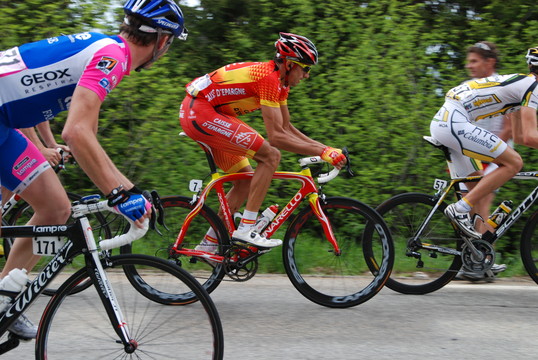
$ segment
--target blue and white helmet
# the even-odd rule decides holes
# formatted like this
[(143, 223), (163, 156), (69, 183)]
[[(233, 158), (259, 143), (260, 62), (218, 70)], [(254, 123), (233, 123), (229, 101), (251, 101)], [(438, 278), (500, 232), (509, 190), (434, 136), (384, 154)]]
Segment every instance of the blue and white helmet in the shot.
[(157, 28), (162, 29), (164, 33), (172, 34), (180, 40), (186, 40), (188, 33), (187, 29), (184, 26), (184, 19), (183, 14), (179, 6), (172, 0), (127, 0), (124, 6), (124, 12), (128, 15), (137, 15), (149, 21), (153, 26), (142, 25), (139, 29), (141, 31), (150, 33), (157, 32)]

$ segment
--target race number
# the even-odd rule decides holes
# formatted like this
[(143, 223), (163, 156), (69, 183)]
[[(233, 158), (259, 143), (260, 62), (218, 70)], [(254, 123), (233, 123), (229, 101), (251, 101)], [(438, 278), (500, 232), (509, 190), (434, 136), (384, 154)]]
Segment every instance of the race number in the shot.
[(443, 190), (447, 185), (448, 184), (447, 181), (439, 179), (435, 179), (433, 188), (436, 190)]
[(21, 56), (17, 47), (0, 52), (0, 75), (5, 75), (16, 72), (26, 69), (26, 66)]
[(191, 179), (189, 185), (189, 190), (196, 193), (199, 192), (202, 187), (203, 181), (201, 180), (195, 179)]
[(38, 237), (33, 239), (33, 254), (43, 256), (52, 256), (56, 255), (59, 249), (65, 244), (65, 240), (58, 237)]

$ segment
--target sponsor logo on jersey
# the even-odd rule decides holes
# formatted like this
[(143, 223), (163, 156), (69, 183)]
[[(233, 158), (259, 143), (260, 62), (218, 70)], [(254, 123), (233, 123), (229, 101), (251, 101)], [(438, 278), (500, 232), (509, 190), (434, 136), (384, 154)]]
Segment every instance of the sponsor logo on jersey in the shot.
[(40, 72), (29, 75), (25, 75), (21, 77), (21, 84), (25, 86), (31, 86), (35, 84), (39, 84), (49, 82), (55, 82), (62, 81), (66, 83), (66, 81), (71, 81), (71, 75), (67, 72), (71, 69), (66, 68), (62, 70), (53, 70), (45, 72)]
[(18, 176), (22, 176), (26, 171), (30, 169), (37, 163), (37, 159), (33, 158), (34, 159), (31, 159), (27, 156), (16, 165), (15, 164), (14, 169), (15, 171)]
[(474, 127), (473, 131), (464, 133), (463, 137), (466, 139), (486, 147), (486, 148), (491, 149), (498, 143), (499, 139), (496, 135), (484, 129), (478, 127)]
[(252, 145), (253, 144), (256, 137), (256, 133), (251, 131), (249, 131), (251, 130), (243, 125), (240, 125), (238, 129), (235, 133), (232, 142), (244, 148), (249, 149)]
[(106, 56), (102, 56), (100, 60), (98, 62), (96, 68), (98, 69), (107, 75), (111, 73), (118, 63), (118, 60), (115, 59), (111, 57)]
[(203, 127), (209, 131), (222, 135), (228, 138), (232, 138), (233, 134), (233, 131), (221, 125), (220, 122), (225, 122), (220, 119), (216, 118), (212, 120), (214, 121), (207, 121), (202, 124)]
[(464, 106), (467, 111), (470, 111), (474, 109), (487, 107), (501, 102), (499, 98), (493, 94), (489, 95), (477, 96), (463, 103)]
[(110, 82), (107, 78), (103, 78), (99, 81), (99, 85), (106, 90), (106, 91), (108, 94), (111, 90), (111, 86)]
[(13, 167), (15, 171), (19, 169), (31, 159), (27, 156), (24, 158), (17, 164)]

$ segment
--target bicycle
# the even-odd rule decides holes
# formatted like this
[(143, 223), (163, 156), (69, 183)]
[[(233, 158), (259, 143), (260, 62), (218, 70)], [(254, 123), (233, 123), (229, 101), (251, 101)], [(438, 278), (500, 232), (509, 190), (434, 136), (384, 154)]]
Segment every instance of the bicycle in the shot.
[[(488, 277), (493, 277), (491, 267), (495, 262), (495, 250), (493, 245), (532, 205), (538, 197), (538, 187), (531, 191), (527, 198), (516, 208), (507, 215), (503, 223), (499, 225), (493, 233), (485, 232), (480, 240), (467, 237), (443, 214), (447, 204), (445, 200), (453, 190), (458, 201), (461, 197), (460, 183), (479, 181), (483, 176), (458, 177), (452, 176), (450, 182), (439, 179), (434, 180), (434, 189), (438, 191), (433, 195), (411, 192), (397, 195), (380, 204), (376, 209), (382, 215), (389, 226), (393, 236), (396, 255), (392, 274), (385, 285), (395, 291), (406, 294), (426, 294), (440, 289), (453, 279), (462, 266), (469, 270), (481, 273)], [(525, 268), (533, 280), (538, 284), (538, 243), (533, 243), (533, 235), (538, 222), (538, 210), (528, 218), (521, 237), (520, 252)], [(448, 149), (430, 136), (423, 136), (427, 142), (443, 151), (450, 170), (452, 166)], [(513, 179), (518, 180), (538, 180), (538, 172), (519, 172)], [(410, 267), (416, 269), (420, 273), (409, 274)]]
[[(30, 205), (23, 200), (19, 194), (13, 194), (9, 199), (2, 204), (2, 225), (23, 225), (27, 223), (33, 215), (33, 210)], [(123, 217), (114, 213), (110, 219), (99, 212), (94, 214), (88, 214), (94, 232), (99, 231), (98, 236), (104, 238), (110, 238), (115, 234), (119, 233), (117, 228), (115, 232), (110, 228), (110, 223)], [(34, 243), (36, 247), (36, 253), (42, 256), (42, 258), (34, 269), (35, 274), (46, 266), (55, 254), (58, 249), (55, 242), (51, 242), (47, 239), (36, 239)], [(66, 169), (67, 159), (70, 155), (59, 147), (58, 150), (62, 157), (54, 170), (57, 174)], [(4, 258), (8, 258), (14, 239), (12, 238), (3, 238), (3, 243)], [(62, 282), (57, 281), (51, 283), (50, 287), (46, 289), (43, 293), (50, 296), (54, 294)], [(76, 286), (73, 290), (76, 293), (92, 285), (88, 280)], [(69, 199), (72, 202), (80, 200), (83, 196), (70, 192), (66, 192)], [(74, 264), (70, 264), (68, 268), (71, 272), (78, 270), (82, 263), (75, 262)]]
[[(85, 266), (67, 279), (50, 300), (42, 315), (37, 336), (35, 350), (36, 359), (65, 359), (68, 349), (77, 349), (73, 356), (88, 356), (92, 358), (114, 358), (125, 357), (170, 359), (182, 357), (195, 359), (202, 358), (223, 359), (223, 332), (218, 312), (207, 292), (188, 272), (161, 258), (136, 254), (110, 256), (110, 249), (133, 241), (143, 236), (147, 230), (131, 226), (127, 233), (100, 242), (99, 250), (86, 214), (112, 210), (97, 195), (84, 198), (72, 207), (75, 223), (64, 225), (20, 226), (2, 226), (2, 237), (67, 237), (65, 243), (50, 262), (0, 316), (0, 355), (15, 348), (23, 339), (7, 331), (8, 327), (35, 301), (37, 297), (74, 257), (83, 254)], [(88, 277), (95, 291), (88, 290), (75, 295), (71, 295), (74, 288)], [(144, 277), (126, 277), (124, 273), (135, 268)], [(186, 291), (195, 294), (196, 298), (185, 299), (182, 294)], [(83, 330), (77, 331), (70, 330), (74, 324)], [(192, 305), (181, 307), (161, 305), (184, 305), (196, 302)]]
[[(288, 203), (263, 230), (263, 235), (270, 238), (287, 220), (291, 220), (285, 235), (282, 251), (285, 270), (290, 280), (297, 290), (309, 300), (326, 307), (343, 308), (358, 305), (372, 298), (384, 285), (391, 271), (393, 256), (391, 236), (385, 223), (375, 210), (360, 201), (344, 197), (326, 197), (322, 190), (323, 185), (336, 177), (339, 171), (335, 168), (329, 172), (318, 176), (318, 189), (308, 165), (324, 163), (320, 157), (308, 157), (299, 160), (301, 172), (274, 172), (273, 179), (300, 181), (301, 187)], [(271, 250), (232, 242), (230, 237), (236, 226), (226, 199), (224, 185), (236, 180), (251, 179), (253, 172), (236, 173), (221, 175), (218, 171), (210, 150), (204, 147), (210, 170), (211, 181), (202, 189), (202, 180), (192, 180), (190, 186), (195, 193), (192, 198), (181, 196), (166, 196), (161, 198), (162, 207), (166, 209), (166, 224), (178, 235), (174, 242), (159, 246), (156, 253), (169, 258), (198, 278), (209, 293), (216, 289), (225, 276), (231, 281), (247, 281), (255, 275), (258, 269), (258, 258)], [(218, 245), (214, 253), (193, 249), (203, 238), (210, 227), (217, 233)], [(211, 190), (215, 190), (224, 221), (205, 203)], [(310, 204), (291, 219), (292, 214), (301, 204), (304, 199)], [(363, 248), (361, 244), (365, 236), (369, 237), (369, 249)]]

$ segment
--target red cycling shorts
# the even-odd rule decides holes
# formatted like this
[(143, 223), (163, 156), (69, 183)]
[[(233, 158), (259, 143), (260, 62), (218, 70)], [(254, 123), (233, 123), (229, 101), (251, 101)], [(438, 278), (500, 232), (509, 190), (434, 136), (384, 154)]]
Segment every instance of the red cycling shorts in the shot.
[(184, 132), (191, 138), (210, 147), (217, 166), (227, 173), (236, 172), (249, 165), (248, 159), (252, 159), (265, 141), (263, 137), (254, 129), (236, 117), (225, 115), (218, 112), (204, 98), (194, 98), (187, 94), (182, 103), (179, 116), (180, 124)]

